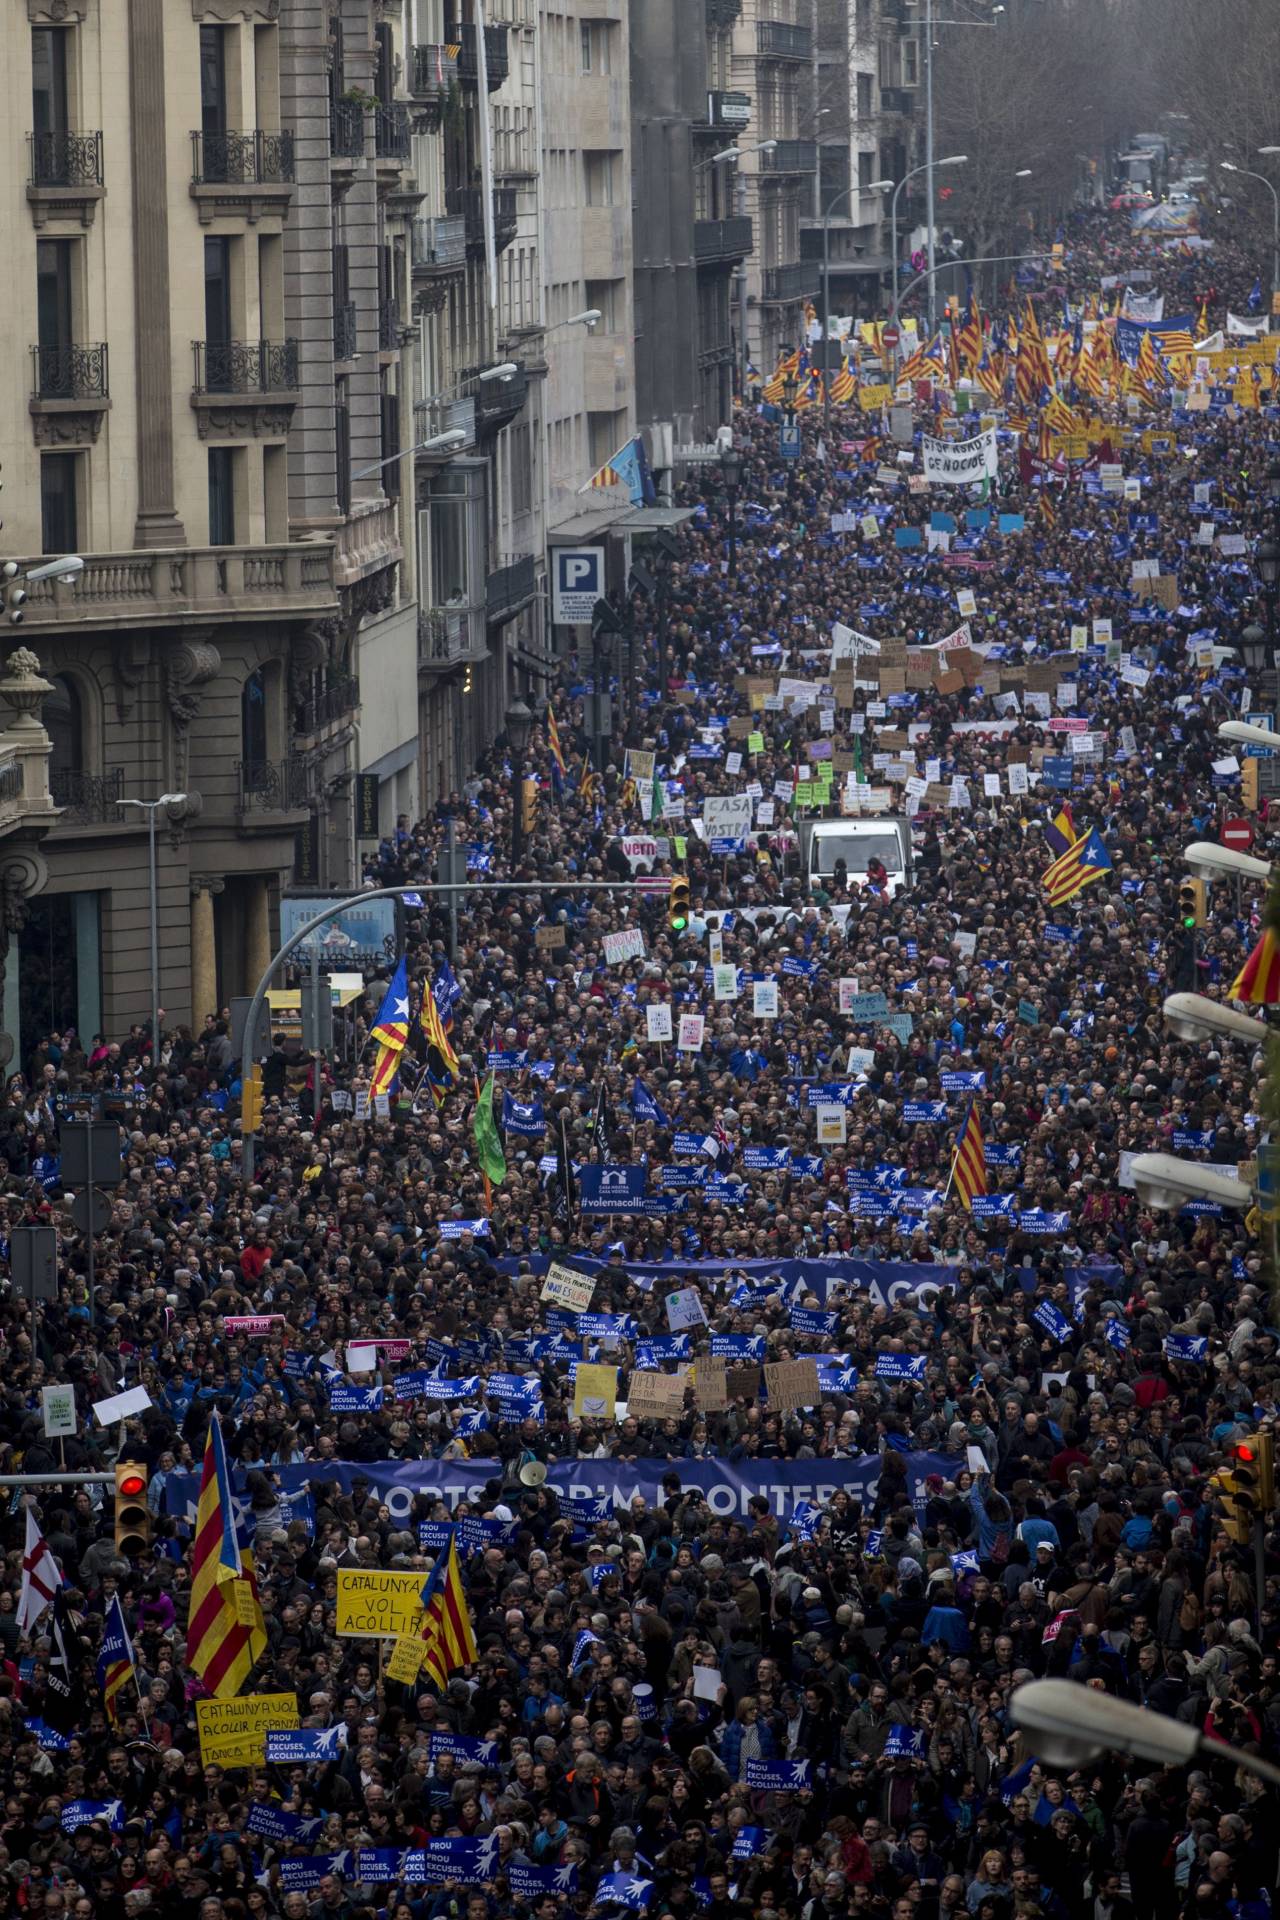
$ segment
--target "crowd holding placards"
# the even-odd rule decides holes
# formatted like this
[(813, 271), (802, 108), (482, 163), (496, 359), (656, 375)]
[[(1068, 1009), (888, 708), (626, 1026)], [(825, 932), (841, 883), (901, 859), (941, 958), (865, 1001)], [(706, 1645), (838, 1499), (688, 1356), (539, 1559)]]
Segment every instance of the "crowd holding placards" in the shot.
[[(50, 1484), (11, 1508), (0, 1600), (0, 1902), (35, 1919), (200, 1920), (555, 1920), (562, 1912), (804, 1920), (1253, 1920), (1271, 1907), (1280, 1841), (1273, 1791), (1224, 1767), (1169, 1772), (1118, 1756), (1074, 1772), (1033, 1762), (1007, 1712), (1020, 1678), (1061, 1674), (1274, 1756), (1280, 1743), (1280, 1536), (1267, 1535), (1260, 1613), (1250, 1551), (1228, 1537), (1210, 1478), (1236, 1439), (1275, 1417), (1280, 1364), (1256, 1210), (1149, 1211), (1130, 1178), (1131, 1156), (1164, 1148), (1245, 1177), (1259, 1146), (1260, 1054), (1175, 1038), (1160, 1010), (1175, 984), (1228, 999), (1260, 936), (1262, 890), (1216, 888), (1193, 946), (1177, 922), (1183, 848), (1241, 809), (1240, 769), (1215, 730), (1261, 704), (1232, 647), (1263, 610), (1255, 543), (1271, 526), (1272, 362), (1248, 342), (1195, 352), (1144, 327), (1131, 365), (1113, 345), (1127, 275), (1144, 276), (1200, 341), (1250, 306), (1257, 260), (1228, 225), (1195, 250), (1136, 241), (1116, 217), (1081, 212), (1050, 263), (977, 318), (977, 347), (910, 383), (915, 442), (846, 397), (827, 440), (800, 352), (802, 460), (783, 462), (774, 382), (734, 419), (742, 465), (731, 571), (725, 494), (693, 469), (664, 619), (637, 594), (637, 669), (616, 743), (596, 772), (583, 724), (588, 660), (569, 661), (532, 738), (539, 813), (512, 872), (513, 760), (501, 738), (467, 784), (381, 844), (365, 878), (400, 891), (405, 966), (374, 982), (353, 1038), (362, 1066), (317, 1086), (272, 1049), (253, 1182), (240, 1175), (239, 1070), (224, 1023), (116, 1044), (52, 1037), (11, 1083), (0, 1126), (4, 1227), (59, 1218), (62, 1293), (38, 1313), (6, 1300), (3, 1471), (55, 1476), (143, 1462), (152, 1537), (140, 1558), (117, 1555), (109, 1490)], [(125, 1171), (94, 1261), (63, 1207), (57, 1115), (95, 1091), (126, 1113)], [(847, 867), (808, 883), (800, 830), (884, 785), (912, 828), (907, 884)], [(467, 895), (454, 950), (431, 884), (450, 823), (476, 877), (543, 884)], [(974, 433), (995, 432), (995, 476), (941, 471)], [(672, 927), (666, 886), (588, 890), (583, 882), (690, 879), (688, 926)], [(74, 1386), (76, 1433), (46, 1438), (41, 1389)], [(91, 1407), (141, 1387), (143, 1410), (106, 1428)], [(1038, 339), (1049, 384), (1024, 364)]]

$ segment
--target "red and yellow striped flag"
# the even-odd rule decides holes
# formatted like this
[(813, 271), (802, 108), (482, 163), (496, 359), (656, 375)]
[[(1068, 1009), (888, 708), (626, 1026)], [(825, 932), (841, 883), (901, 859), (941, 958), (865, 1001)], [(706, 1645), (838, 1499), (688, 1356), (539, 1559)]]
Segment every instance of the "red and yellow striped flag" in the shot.
[(235, 1529), (231, 1485), (218, 1415), (215, 1410), (208, 1430), (197, 1509), (185, 1661), (214, 1699), (230, 1698), (241, 1692), (267, 1643), (251, 1549), (240, 1548)]
[(425, 1616), (422, 1633), (426, 1646), (420, 1670), (443, 1690), (450, 1673), (477, 1661), (477, 1646), (462, 1584), (455, 1533), (451, 1533), (448, 1548), (439, 1553), (421, 1595)]
[(1228, 991), (1230, 999), (1253, 1005), (1267, 1005), (1280, 1004), (1280, 946), (1275, 931), (1267, 927)]
[(972, 1211), (972, 1202), (975, 1196), (986, 1196), (988, 1189), (984, 1150), (984, 1141), (977, 1109), (977, 1102), (973, 1100), (955, 1145), (951, 1173), (952, 1181), (966, 1210)]

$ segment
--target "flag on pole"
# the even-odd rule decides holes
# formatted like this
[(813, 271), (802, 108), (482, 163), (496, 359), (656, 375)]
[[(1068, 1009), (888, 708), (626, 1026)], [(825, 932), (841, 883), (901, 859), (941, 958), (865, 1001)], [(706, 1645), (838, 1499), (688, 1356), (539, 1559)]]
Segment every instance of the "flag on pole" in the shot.
[(197, 1508), (185, 1663), (214, 1698), (232, 1698), (243, 1688), (267, 1644), (251, 1551), (242, 1551), (234, 1524), (232, 1487), (218, 1415), (215, 1410), (208, 1429)]
[(1083, 836), (1042, 874), (1041, 887), (1052, 907), (1063, 904), (1111, 869), (1112, 863), (1098, 831), (1094, 829)]
[(421, 1635), (426, 1644), (421, 1670), (442, 1689), (451, 1673), (477, 1660), (477, 1647), (462, 1584), (455, 1531), (451, 1530), (447, 1548), (438, 1553), (430, 1575), (421, 1592), (425, 1618)]
[(1044, 826), (1044, 836), (1047, 844), (1056, 857), (1061, 857), (1075, 844), (1079, 837), (1074, 821), (1070, 804), (1066, 803)]
[(563, 798), (566, 767), (555, 710), (548, 706), (547, 713), (547, 723), (548, 741), (553, 762), (552, 777), (553, 790), (557, 799)]
[(53, 1599), (62, 1582), (61, 1572), (50, 1548), (39, 1528), (32, 1510), (29, 1506), (26, 1513), (26, 1535), (22, 1566), (22, 1579), (17, 1616), (18, 1629), (22, 1633), (29, 1633)]
[(1275, 931), (1267, 926), (1228, 991), (1228, 998), (1252, 1005), (1272, 1005), (1280, 1003), (1280, 942)]
[(108, 1607), (103, 1638), (97, 1661), (96, 1674), (106, 1713), (112, 1726), (118, 1726), (120, 1717), (117, 1697), (129, 1680), (136, 1679), (133, 1651), (119, 1596), (115, 1593)]
[(487, 1182), (498, 1185), (505, 1179), (507, 1169), (503, 1147), (494, 1118), (492, 1105), (496, 1074), (491, 1071), (484, 1086), (478, 1093), (473, 1119), (473, 1131), (479, 1162)]
[(441, 1017), (431, 985), (427, 982), (424, 987), (420, 1017), (421, 1029), (430, 1049), (435, 1049), (447, 1074), (456, 1078), (459, 1072), (459, 1063), (457, 1055)]
[(370, 1035), (379, 1045), (370, 1087), (370, 1097), (390, 1093), (398, 1076), (401, 1055), (407, 1043), (410, 1023), (406, 960), (402, 955), (385, 996)]
[(952, 1181), (965, 1209), (971, 1211), (974, 1196), (986, 1196), (988, 1189), (984, 1152), (984, 1141), (975, 1099), (971, 1100), (967, 1116), (955, 1145), (951, 1173)]

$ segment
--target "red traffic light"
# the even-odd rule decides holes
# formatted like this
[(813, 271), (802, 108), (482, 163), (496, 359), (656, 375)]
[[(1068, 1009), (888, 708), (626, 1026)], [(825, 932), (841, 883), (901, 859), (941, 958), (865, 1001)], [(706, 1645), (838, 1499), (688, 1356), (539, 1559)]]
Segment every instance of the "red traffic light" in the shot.
[(123, 1474), (118, 1478), (116, 1490), (119, 1495), (129, 1498), (138, 1498), (146, 1491), (146, 1480), (144, 1476), (139, 1474)]
[(1257, 1461), (1257, 1450), (1252, 1443), (1240, 1443), (1231, 1448), (1232, 1458), (1242, 1464), (1251, 1465)]

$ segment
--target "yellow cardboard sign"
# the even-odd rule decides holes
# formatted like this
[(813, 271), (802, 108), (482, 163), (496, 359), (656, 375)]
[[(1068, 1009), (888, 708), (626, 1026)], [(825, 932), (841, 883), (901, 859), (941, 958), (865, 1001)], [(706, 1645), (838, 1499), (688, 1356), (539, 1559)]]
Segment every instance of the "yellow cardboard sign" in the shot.
[(425, 1640), (408, 1637), (398, 1638), (385, 1666), (385, 1678), (410, 1686), (416, 1681), (426, 1649)]
[(615, 1365), (580, 1363), (575, 1372), (573, 1411), (579, 1418), (586, 1417), (611, 1419), (615, 1418), (617, 1389), (617, 1369)]
[(393, 1638), (417, 1635), (423, 1614), (421, 1595), (426, 1576), (422, 1573), (406, 1573), (356, 1568), (338, 1568), (337, 1573), (337, 1608), (336, 1631), (339, 1636)]
[(888, 383), (864, 384), (859, 391), (859, 405), (864, 412), (878, 411), (882, 406), (888, 405), (892, 397), (893, 389)]
[(266, 1734), (270, 1730), (296, 1730), (300, 1724), (296, 1695), (292, 1692), (253, 1694), (226, 1700), (200, 1699), (196, 1704), (199, 1755), (201, 1766), (215, 1763), (224, 1767), (261, 1766), (265, 1759)]

